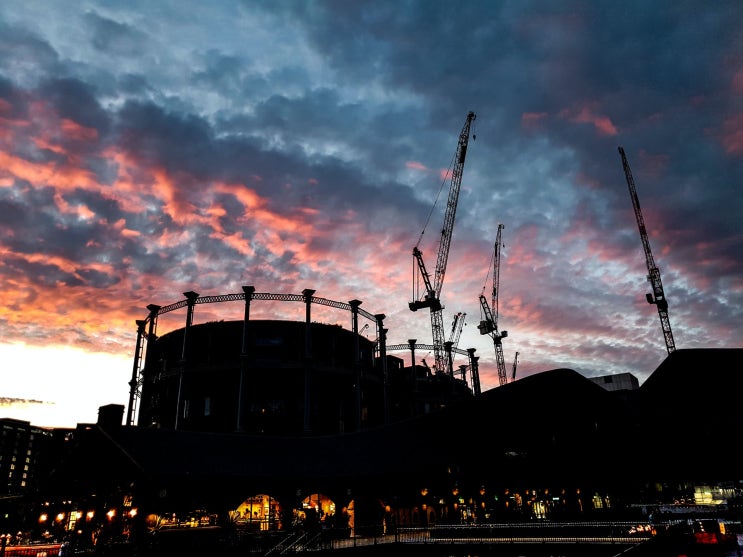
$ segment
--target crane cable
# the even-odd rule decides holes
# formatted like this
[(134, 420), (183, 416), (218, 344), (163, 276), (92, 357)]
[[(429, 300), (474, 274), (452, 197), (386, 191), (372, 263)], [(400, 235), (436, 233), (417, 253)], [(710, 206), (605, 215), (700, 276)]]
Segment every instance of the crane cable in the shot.
[[(488, 264), (486, 276), (484, 282), (482, 289), (483, 296), (487, 287), (488, 280), (489, 280), (491, 275), (491, 271), (494, 267), (495, 250), (492, 249), (490, 259)], [(505, 243), (501, 242), (501, 251), (505, 247)]]
[[(453, 169), (456, 153), (452, 157), (447, 173), (442, 181), (432, 206), (430, 210), (424, 225), (414, 249), (419, 249), (419, 247), (426, 229), (431, 219), (448, 177), (453, 175)], [(413, 299), (419, 299), (420, 297), (419, 286), (420, 288), (419, 271), (420, 271), (415, 260), (413, 260)]]
[(486, 290), (488, 281), (491, 275), (491, 270), (494, 265), (494, 260), (495, 254), (494, 250), (491, 250), (491, 254), (487, 269), (487, 271), (482, 290), (481, 294), (484, 295)]
[(454, 162), (457, 154), (456, 151), (452, 158), (446, 174), (442, 181), (430, 211), (425, 222), (423, 229), (420, 234), (417, 243), (415, 244), (415, 248), (418, 248), (421, 242), (426, 229), (430, 221), (439, 199), (446, 183), (453, 175), (453, 170)]

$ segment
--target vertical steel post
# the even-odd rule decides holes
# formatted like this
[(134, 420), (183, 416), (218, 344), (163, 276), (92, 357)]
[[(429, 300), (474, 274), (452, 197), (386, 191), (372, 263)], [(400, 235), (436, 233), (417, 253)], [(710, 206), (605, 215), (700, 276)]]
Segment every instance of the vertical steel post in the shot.
[(356, 404), (356, 431), (361, 431), (362, 405), (361, 370), (360, 351), (360, 344), (358, 325), (358, 315), (359, 307), (362, 302), (355, 299), (348, 302), (351, 307), (352, 317), (352, 329), (354, 337), (354, 355), (353, 359), (355, 386)]
[(385, 314), (376, 314), (375, 317), (377, 324), (377, 330), (379, 342), (380, 363), (382, 367), (383, 385), (384, 424), (389, 423), (390, 414), (389, 403), (389, 385), (387, 364), (386, 351), (386, 334), (388, 330), (384, 328), (383, 323), (386, 316)]
[(183, 382), (187, 359), (187, 341), (188, 333), (193, 322), (194, 307), (199, 294), (192, 291), (183, 293), (187, 300), (187, 308), (186, 323), (183, 336), (181, 361), (180, 362), (179, 381), (177, 395), (176, 412), (175, 416), (174, 429), (177, 430), (179, 425), (179, 421)]
[(312, 355), (311, 332), (311, 308), (312, 296), (316, 290), (309, 289), (305, 289), (301, 292), (304, 297), (306, 308), (305, 333), (304, 370), (305, 383), (304, 402), (304, 431), (307, 432), (311, 431), (311, 365)]
[(242, 286), (245, 298), (243, 327), (242, 342), (240, 360), (240, 370), (238, 392), (237, 421), (236, 428), (238, 432), (244, 431), (244, 395), (245, 385), (247, 381), (246, 377), (248, 370), (248, 336), (251, 299), (255, 291), (255, 286)]
[(467, 348), (470, 364), (471, 375), (473, 387), (473, 391), (476, 396), (480, 395), (481, 391), (479, 373), (479, 367), (478, 363), (479, 357), (474, 355), (476, 348)]
[(446, 356), (447, 368), (448, 373), (450, 378), (454, 379), (453, 366), (453, 358), (452, 353), (453, 341), (447, 341), (443, 343)]
[(416, 362), (415, 357), (415, 351), (417, 339), (408, 339), (408, 343), (410, 348), (411, 354), (411, 365), (413, 369), (414, 371), (415, 369)]
[[(144, 367), (145, 372), (149, 371), (151, 378), (154, 374), (151, 372), (153, 363), (152, 360), (156, 352), (155, 349), (156, 340), (157, 320), (161, 306), (153, 304), (149, 304), (146, 308), (149, 312), (147, 320), (149, 324), (146, 340), (145, 362)], [(150, 421), (154, 416), (149, 415)], [(141, 422), (141, 415), (138, 421)], [(149, 424), (141, 424), (144, 425), (151, 425)]]
[(127, 415), (126, 421), (126, 425), (130, 426), (134, 425), (134, 417), (136, 400), (139, 395), (138, 391), (139, 379), (139, 372), (141, 364), (141, 355), (143, 339), (145, 332), (145, 328), (146, 320), (136, 320), (137, 328), (137, 335), (131, 380), (129, 381), (130, 391)]

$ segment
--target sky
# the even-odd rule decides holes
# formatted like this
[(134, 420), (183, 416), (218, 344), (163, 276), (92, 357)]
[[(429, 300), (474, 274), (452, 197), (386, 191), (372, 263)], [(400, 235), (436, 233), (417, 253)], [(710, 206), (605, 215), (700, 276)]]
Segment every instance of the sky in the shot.
[[(0, 416), (52, 428), (95, 422), (100, 405), (128, 404), (137, 330), (149, 304), (164, 306), (183, 300), (187, 290), (206, 296), (237, 293), (250, 284), (260, 293), (298, 294), (309, 287), (317, 297), (344, 302), (358, 298), (367, 312), (386, 314), (387, 344), (432, 343), (430, 313), (408, 309), (416, 293), (414, 247), (418, 247), (429, 272), (435, 270), (457, 140), (470, 111), (475, 112), (441, 295), (446, 330), (458, 311), (467, 314), (458, 347), (477, 349), (482, 390), (499, 387), (493, 339), (478, 332), (481, 293), (491, 300), (494, 244), (499, 223), (503, 225), (498, 294), (498, 321), (508, 370), (519, 352), (517, 379), (548, 370), (568, 367), (588, 377), (631, 372), (642, 382), (668, 357), (658, 311), (644, 296), (650, 291), (645, 255), (618, 147), (627, 154), (654, 260), (661, 274), (676, 349), (743, 347), (743, 43), (743, 4), (737, 1), (533, 1), (461, 0), (293, 1), (5, 0), (0, 7)], [(250, 317), (304, 320), (303, 304), (254, 302)], [(242, 303), (197, 304), (193, 322), (242, 319)], [(158, 335), (183, 326), (186, 313), (177, 310), (158, 319)], [(318, 311), (318, 319), (351, 327), (348, 312)], [(363, 334), (375, 339), (373, 323)]]

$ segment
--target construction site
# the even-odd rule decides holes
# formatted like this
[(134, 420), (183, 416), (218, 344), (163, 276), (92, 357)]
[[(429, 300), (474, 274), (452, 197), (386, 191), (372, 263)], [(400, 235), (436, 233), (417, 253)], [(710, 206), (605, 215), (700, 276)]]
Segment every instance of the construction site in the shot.
[[(743, 480), (732, 456), (743, 422), (739, 402), (743, 349), (676, 349), (661, 278), (652, 254), (632, 174), (622, 147), (619, 152), (638, 226), (651, 288), (646, 300), (657, 307), (667, 358), (641, 386), (629, 382), (614, 389), (565, 367), (518, 378), (519, 350), (507, 359), (502, 345), (509, 334), (498, 324), (503, 223), (496, 228), (487, 286), (479, 296), (479, 334), (492, 338), (498, 387), (481, 389), (479, 354), (458, 346), (465, 314), (455, 313), (446, 327), (442, 295), (474, 112), (468, 113), (457, 142), (435, 266), (430, 272), (419, 244), (412, 248), (416, 289), (408, 309), (429, 312), (431, 337), (390, 344), (383, 309), (368, 311), (358, 299), (342, 301), (320, 297), (311, 287), (296, 293), (262, 291), (248, 284), (238, 293), (204, 295), (191, 291), (167, 305), (151, 304), (137, 326), (128, 405), (101, 407), (97, 424), (79, 424), (61, 461), (17, 518), (20, 527), (40, 529), (40, 513), (60, 517), (52, 526), (59, 536), (76, 536), (81, 547), (105, 537), (136, 543), (170, 530), (215, 526), (235, 534), (281, 532), (317, 526), (343, 537), (384, 534), (391, 527), (530, 521), (645, 519), (653, 508), (665, 504), (708, 506), (739, 514)], [(303, 304), (305, 320), (251, 319), (251, 309), (258, 303)], [(200, 304), (241, 304), (243, 320), (196, 322)], [(183, 328), (158, 332), (158, 318), (173, 311), (183, 313)], [(316, 322), (312, 311), (319, 306), (339, 313), (348, 326)], [(430, 365), (420, 354), (433, 353)]]
[[(431, 340), (408, 339), (404, 344), (389, 344), (384, 313), (372, 313), (362, 308), (362, 300), (336, 301), (314, 296), (315, 290), (306, 288), (301, 294), (256, 292), (254, 285), (244, 286), (241, 293), (204, 296), (192, 291), (183, 293), (185, 298), (165, 306), (150, 304), (146, 318), (137, 322), (137, 337), (126, 424), (148, 427), (283, 434), (333, 434), (366, 429), (445, 408), (450, 402), (481, 395), (479, 360), (474, 348), (462, 349), (458, 346), (466, 313), (455, 313), (447, 336), (442, 295), (468, 147), (476, 114), (468, 111), (447, 176), (449, 186), (434, 271), (429, 273), (420, 245), (425, 228), (411, 251), (414, 259), (413, 298), (408, 305), (410, 311), (429, 310), (431, 327)], [(502, 344), (508, 333), (499, 326), (500, 271), (504, 224), (497, 225), (488, 279), (478, 300), (480, 315), (478, 332), (492, 339), (499, 387), (515, 380), (520, 352), (516, 350), (508, 370)], [(660, 273), (654, 261), (632, 173), (623, 148), (618, 148), (643, 248), (651, 290), (646, 300), (657, 307), (668, 355), (676, 350)], [(305, 305), (305, 323), (250, 320), (251, 304), (264, 302), (298, 302)], [(244, 305), (244, 321), (193, 325), (196, 305), (242, 301)], [(312, 321), (312, 307), (320, 305), (347, 312), (347, 328), (326, 326)], [(159, 316), (185, 308), (185, 327), (158, 337), (157, 325)], [(432, 366), (415, 354), (433, 353)], [(395, 354), (410, 352), (409, 366)], [(372, 326), (374, 341), (360, 334)]]

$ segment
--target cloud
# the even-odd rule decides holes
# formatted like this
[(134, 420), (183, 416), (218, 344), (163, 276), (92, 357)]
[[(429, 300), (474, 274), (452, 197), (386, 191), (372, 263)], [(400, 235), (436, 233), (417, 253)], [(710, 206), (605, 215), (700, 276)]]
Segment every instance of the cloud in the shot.
[[(466, 114), (475, 111), (442, 295), (446, 312), (468, 313), (459, 346), (477, 348), (484, 385), (496, 385), (492, 340), (474, 327), (498, 224), (505, 224), (500, 317), (510, 336), (504, 341), (507, 360), (520, 351), (520, 377), (552, 367), (570, 367), (587, 374), (630, 371), (645, 378), (666, 354), (656, 311), (644, 301), (647, 284), (644, 254), (617, 147), (623, 146), (629, 158), (652, 248), (670, 302), (670, 318), (680, 347), (736, 346), (743, 342), (738, 325), (743, 305), (743, 234), (741, 230), (741, 64), (736, 49), (741, 8), (735, 2), (720, 2), (702, 14), (685, 6), (634, 10), (620, 4), (568, 2), (552, 6), (471, 1), (461, 5), (415, 1), (400, 3), (241, 3), (213, 6), (190, 1), (178, 8), (94, 3), (84, 10), (53, 3), (0, 5), (0, 127), (0, 289), (6, 302), (0, 309), (0, 331), (7, 342), (24, 341), (34, 346), (73, 345), (131, 357), (136, 320), (145, 317), (147, 303), (168, 304), (190, 289), (206, 294), (238, 292), (247, 283), (261, 291), (295, 293), (310, 287), (328, 299), (362, 299), (365, 308), (386, 314), (391, 341), (431, 338), (430, 316), (407, 309), (413, 290), (413, 245), (420, 245), (428, 265), (434, 268), (444, 214), (442, 191)], [(182, 327), (179, 316), (167, 316), (160, 326)], [(293, 315), (289, 309), (258, 310)]]
[(18, 406), (23, 407), (29, 406), (51, 404), (55, 404), (52, 402), (46, 402), (38, 400), (30, 399), (26, 399), (7, 397), (0, 397), (0, 407), (8, 407), (10, 408)]

